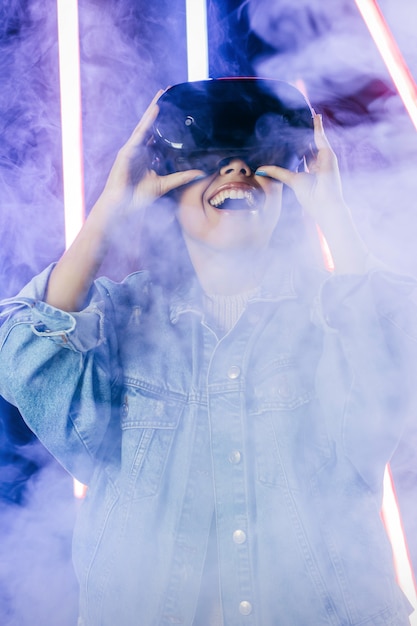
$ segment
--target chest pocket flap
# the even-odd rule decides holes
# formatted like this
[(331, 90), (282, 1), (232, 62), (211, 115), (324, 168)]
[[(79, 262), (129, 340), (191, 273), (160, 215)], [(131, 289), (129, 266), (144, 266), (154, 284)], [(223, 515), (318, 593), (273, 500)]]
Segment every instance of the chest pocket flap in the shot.
[(121, 415), (122, 441), (122, 466), (123, 484), (126, 497), (133, 500), (153, 495), (157, 493), (168, 462), (169, 454), (180, 420), (184, 404), (175, 398), (169, 397), (145, 390), (136, 386), (125, 386), (122, 398)]

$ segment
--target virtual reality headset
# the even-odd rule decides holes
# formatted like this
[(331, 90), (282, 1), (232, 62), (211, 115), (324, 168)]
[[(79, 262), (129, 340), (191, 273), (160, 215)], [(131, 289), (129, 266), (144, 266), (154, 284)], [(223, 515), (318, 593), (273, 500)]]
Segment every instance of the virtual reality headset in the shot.
[(190, 169), (200, 169), (209, 174), (215, 172), (226, 158), (241, 157), (254, 172), (261, 165), (278, 165), (296, 171), (304, 157), (314, 149), (312, 109), (300, 91), (287, 83), (278, 80), (249, 78), (223, 78), (177, 84), (166, 91), (158, 100), (159, 113), (153, 126), (152, 137), (149, 144), (151, 166), (159, 175)]

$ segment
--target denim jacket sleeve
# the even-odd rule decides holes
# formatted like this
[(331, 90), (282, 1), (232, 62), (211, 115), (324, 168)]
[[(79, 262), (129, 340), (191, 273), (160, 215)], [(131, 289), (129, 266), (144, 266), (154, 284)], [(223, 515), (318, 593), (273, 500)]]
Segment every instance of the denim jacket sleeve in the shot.
[[(413, 300), (417, 284), (413, 278), (398, 276), (384, 270), (375, 270), (364, 276), (333, 276), (322, 285), (317, 310), (327, 337), (327, 352), (332, 351), (337, 343), (344, 362), (343, 366), (350, 373), (346, 377), (350, 382), (343, 413), (342, 431), (339, 435), (344, 453), (354, 465), (368, 485), (372, 488), (378, 485), (383, 471), (411, 419), (416, 397), (414, 392), (417, 370), (417, 308)], [(327, 393), (332, 387), (332, 372), (325, 363), (322, 374), (326, 379)]]
[(71, 473), (84, 482), (88, 482), (94, 465), (100, 453), (100, 447), (111, 420), (112, 395), (118, 370), (114, 366), (116, 351), (114, 338), (111, 331), (105, 331), (106, 307), (105, 290), (96, 285), (89, 306), (79, 313), (68, 313), (52, 307), (43, 301), (45, 291), (52, 266), (32, 280), (16, 297), (1, 302), (0, 357), (0, 394), (8, 401), (18, 407), (25, 421), (50, 451)]

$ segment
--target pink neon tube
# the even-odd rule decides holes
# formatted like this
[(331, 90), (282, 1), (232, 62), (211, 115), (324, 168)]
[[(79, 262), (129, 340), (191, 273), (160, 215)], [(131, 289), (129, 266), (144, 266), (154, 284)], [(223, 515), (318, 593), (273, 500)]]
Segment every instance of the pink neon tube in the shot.
[[(61, 107), (62, 151), (64, 192), (65, 236), (65, 248), (69, 247), (81, 228), (85, 218), (84, 203), (83, 164), (82, 143), (80, 67), (78, 17), (78, 7), (77, 0), (57, 0), (60, 87)], [(84, 498), (86, 487), (74, 479), (74, 495), (78, 498)]]
[(377, 0), (355, 0), (356, 4), (389, 72), (407, 111), (416, 129), (417, 129), (417, 86), (398, 47), (396, 42), (376, 1)]
[(82, 143), (81, 114), (80, 64), (79, 53), (78, 9), (77, 0), (57, 0), (60, 87), (61, 99), (61, 118), (64, 194), (65, 228), (65, 238), (66, 248), (70, 245), (79, 231), (84, 221), (84, 197)]

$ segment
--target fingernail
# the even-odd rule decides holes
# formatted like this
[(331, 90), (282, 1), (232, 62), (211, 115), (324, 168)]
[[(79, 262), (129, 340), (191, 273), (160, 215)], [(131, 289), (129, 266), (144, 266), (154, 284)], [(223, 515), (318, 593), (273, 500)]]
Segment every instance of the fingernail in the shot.
[(267, 172), (263, 170), (257, 170), (255, 173), (255, 175), (266, 177), (268, 176)]
[(193, 178), (192, 181), (196, 181), (206, 178), (206, 174), (199, 174)]

